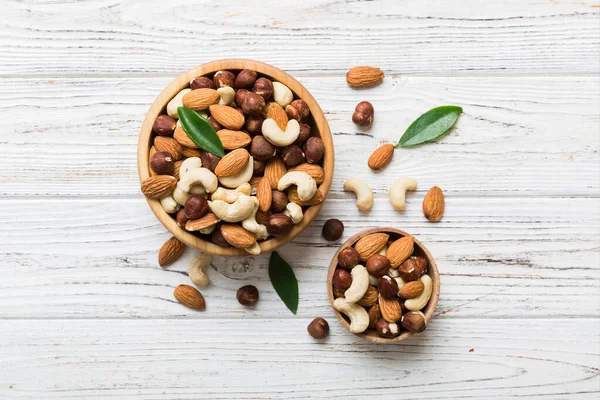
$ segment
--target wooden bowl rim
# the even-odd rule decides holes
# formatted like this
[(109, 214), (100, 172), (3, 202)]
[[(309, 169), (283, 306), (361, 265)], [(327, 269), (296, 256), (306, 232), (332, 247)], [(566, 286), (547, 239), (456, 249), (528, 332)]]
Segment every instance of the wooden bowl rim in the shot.
[[(233, 70), (252, 69), (286, 85), (309, 106), (316, 129), (325, 146), (325, 153), (323, 163), (325, 178), (319, 189), (323, 194), (324, 199), (320, 204), (311, 206), (305, 211), (303, 220), (292, 229), (287, 235), (267, 240), (260, 243), (261, 253), (272, 251), (290, 241), (304, 230), (316, 217), (324, 204), (332, 184), (334, 167), (334, 148), (333, 141), (329, 126), (324, 114), (318, 103), (306, 88), (292, 76), (281, 70), (268, 64), (252, 60), (242, 59), (224, 59), (209, 62), (193, 68), (180, 75), (169, 84), (164, 89), (153, 102), (146, 115), (140, 131), (137, 150), (138, 172), (140, 183), (150, 176), (148, 157), (152, 135), (152, 126), (157, 116), (161, 114), (170, 100), (181, 90), (189, 86), (190, 81), (195, 77), (212, 73), (224, 69)], [(171, 216), (164, 211), (158, 200), (147, 199), (148, 204), (155, 215), (164, 227), (185, 244), (210, 254), (225, 256), (253, 256), (244, 250), (231, 247), (226, 248), (204, 240), (179, 227)]]
[[(349, 324), (343, 316), (334, 306), (334, 297), (332, 285), (332, 280), (333, 274), (337, 266), (337, 258), (340, 251), (355, 244), (361, 238), (367, 235), (375, 233), (391, 233), (403, 236), (409, 236), (413, 237), (415, 245), (425, 254), (429, 265), (428, 270), (428, 274), (432, 279), (433, 286), (431, 298), (426, 306), (422, 311), (428, 323), (431, 319), (439, 301), (440, 289), (440, 280), (439, 271), (435, 260), (427, 248), (417, 239), (412, 235), (399, 229), (388, 227), (377, 227), (364, 230), (356, 234), (343, 243), (335, 254), (330, 265), (327, 278), (327, 287), (330, 304), (336, 316), (345, 328), (349, 330)], [(413, 335), (413, 333), (405, 332), (394, 338), (384, 338), (377, 336), (371, 336), (364, 333), (354, 333), (357, 337), (376, 343), (383, 343), (387, 344), (399, 342)]]

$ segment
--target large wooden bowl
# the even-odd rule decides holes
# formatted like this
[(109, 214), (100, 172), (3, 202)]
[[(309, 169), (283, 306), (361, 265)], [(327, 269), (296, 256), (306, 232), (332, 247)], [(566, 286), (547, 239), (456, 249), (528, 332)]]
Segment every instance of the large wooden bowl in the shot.
[[(334, 256), (330, 265), (327, 278), (328, 296), (330, 302), (336, 316), (343, 325), (349, 330), (349, 321), (345, 316), (335, 309), (333, 305), (335, 299), (333, 292), (332, 278), (337, 266), (337, 259), (339, 252), (343, 249), (354, 245), (358, 240), (367, 235), (375, 233), (385, 233), (390, 235), (390, 240), (395, 240), (405, 236), (412, 236), (401, 230), (393, 228), (381, 227), (383, 228), (373, 228), (365, 230), (353, 236), (345, 242)], [(438, 269), (435, 260), (423, 244), (413, 236), (414, 241), (414, 250), (413, 255), (424, 256), (428, 262), (428, 274), (432, 279), (433, 286), (431, 298), (425, 308), (421, 310), (429, 323), (437, 306), (440, 293), (440, 278)], [(379, 336), (375, 330), (369, 329), (366, 332), (354, 334), (366, 340), (377, 343), (394, 343), (406, 339), (414, 334), (406, 331), (394, 338), (384, 338)]]
[[(283, 83), (291, 89), (297, 97), (304, 100), (310, 108), (312, 121), (307, 122), (311, 125), (311, 135), (321, 137), (325, 147), (323, 163), (324, 175), (324, 182), (319, 186), (319, 190), (323, 193), (324, 201), (317, 205), (309, 207), (305, 212), (303, 220), (293, 228), (289, 234), (260, 242), (260, 247), (262, 252), (272, 251), (291, 240), (308, 226), (318, 214), (326, 198), (331, 186), (334, 167), (334, 148), (331, 133), (326, 119), (318, 103), (303, 85), (286, 73), (270, 65), (255, 61), (240, 59), (227, 59), (206, 63), (190, 70), (179, 76), (164, 89), (152, 104), (146, 116), (141, 129), (138, 145), (138, 169), (140, 182), (144, 180), (150, 176), (149, 165), (149, 152), (153, 138), (152, 126), (157, 116), (163, 113), (168, 102), (181, 90), (189, 86), (191, 80), (198, 76), (209, 74), (222, 70), (234, 70), (251, 69), (274, 80)], [(148, 203), (153, 212), (162, 224), (176, 237), (187, 245), (214, 255), (231, 256), (251, 256), (244, 250), (231, 247), (222, 247), (194, 235), (180, 228), (172, 217), (165, 212), (157, 200), (147, 199)]]

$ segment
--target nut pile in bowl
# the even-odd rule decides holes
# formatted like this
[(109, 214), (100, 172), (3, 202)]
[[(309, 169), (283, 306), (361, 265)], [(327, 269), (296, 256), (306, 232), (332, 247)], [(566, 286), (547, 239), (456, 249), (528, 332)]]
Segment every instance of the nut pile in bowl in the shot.
[[(154, 104), (166, 103), (152, 121), (147, 143), (140, 137), (139, 155), (141, 187), (155, 213), (167, 228), (183, 242), (213, 254), (226, 255), (253, 255), (278, 247), (300, 232), (317, 215), (331, 184), (333, 165), (333, 147), (329, 130), (322, 112), (310, 94), (287, 74), (265, 64), (244, 60), (225, 60), (207, 64), (189, 72), (210, 70), (213, 66), (219, 70), (188, 77), (189, 87), (173, 91), (168, 87)], [(185, 121), (181, 116), (182, 109), (195, 111), (216, 133), (222, 145), (223, 157), (218, 156), (199, 145), (184, 128)], [(267, 70), (294, 87), (294, 91), (275, 77), (256, 70)], [(144, 177), (143, 159), (148, 161), (148, 176)]]

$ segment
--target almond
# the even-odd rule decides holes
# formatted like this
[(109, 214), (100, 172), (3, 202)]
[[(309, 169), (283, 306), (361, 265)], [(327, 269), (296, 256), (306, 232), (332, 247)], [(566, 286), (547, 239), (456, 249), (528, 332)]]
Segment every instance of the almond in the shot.
[(373, 170), (378, 170), (384, 167), (391, 159), (393, 155), (394, 151), (394, 146), (391, 144), (384, 144), (376, 149), (371, 155), (368, 160), (368, 166)]
[(154, 155), (157, 152), (155, 147), (153, 146), (152, 146), (149, 151), (149, 157), (148, 155), (149, 165), (149, 172), (150, 176), (155, 176), (157, 175), (152, 169), (150, 166), (150, 163)]
[(364, 88), (373, 86), (380, 83), (384, 78), (384, 72), (377, 68), (368, 66), (357, 66), (348, 71), (346, 78), (347, 82), (350, 87), (357, 88)]
[(365, 261), (372, 255), (377, 254), (386, 244), (389, 238), (389, 235), (384, 233), (375, 233), (365, 236), (358, 240), (354, 247), (358, 252), (360, 254), (361, 260)]
[(253, 245), (256, 241), (256, 236), (252, 233), (245, 230), (241, 225), (235, 224), (223, 224), (220, 228), (222, 236), (228, 243), (234, 247), (239, 248), (247, 248)]
[(287, 171), (285, 166), (282, 161), (279, 157), (275, 157), (270, 159), (267, 164), (264, 171), (264, 176), (268, 178), (272, 189), (277, 189), (279, 180), (284, 176)]
[(233, 130), (239, 130), (243, 126), (245, 122), (245, 118), (240, 112), (233, 108), (228, 106), (220, 105), (211, 105), (209, 108), (212, 117), (221, 125), (225, 128)]
[(398, 292), (398, 297), (405, 299), (410, 299), (415, 298), (421, 295), (424, 289), (424, 283), (419, 280), (413, 281), (407, 283), (400, 288)]
[(381, 314), (379, 305), (377, 304), (376, 304), (371, 307), (370, 307), (368, 311), (369, 319), (369, 328), (374, 329), (377, 322), (381, 318)]
[(187, 221), (185, 228), (188, 231), (197, 231), (208, 228), (217, 224), (219, 220), (214, 213), (207, 213), (202, 217), (198, 219), (192, 220)]
[(430, 189), (426, 195), (423, 200), (422, 208), (424, 216), (430, 221), (436, 222), (442, 219), (445, 207), (445, 202), (444, 195), (442, 191), (439, 187), (435, 186)]
[(395, 298), (387, 298), (380, 295), (379, 298), (379, 305), (381, 314), (385, 321), (392, 323), (397, 321), (401, 319), (402, 314), (402, 310), (401, 305), (399, 299)]
[(252, 141), (251, 137), (247, 134), (241, 131), (236, 131), (225, 129), (221, 129), (217, 133), (223, 145), (224, 149), (229, 150), (233, 150), (245, 147), (249, 145)]
[(369, 307), (374, 305), (377, 304), (379, 293), (377, 289), (377, 287), (373, 286), (370, 285), (367, 289), (367, 290), (364, 296), (356, 303), (358, 304), (365, 307)]
[(217, 103), (220, 97), (218, 92), (216, 90), (208, 88), (199, 88), (191, 91), (185, 94), (182, 99), (182, 103), (184, 107), (196, 110), (206, 110), (212, 105)]
[(314, 164), (307, 163), (303, 163), (299, 165), (290, 169), (289, 171), (298, 171), (305, 172), (313, 178), (318, 185), (324, 182), (324, 172), (322, 167), (318, 165)]
[(202, 153), (200, 149), (194, 149), (182, 146), (180, 150), (181, 155), (183, 158), (200, 157)]
[(181, 257), (185, 249), (185, 245), (175, 237), (172, 237), (164, 243), (159, 252), (158, 259), (159, 264), (161, 267), (165, 267), (171, 264)]
[(311, 206), (319, 204), (324, 201), (324, 196), (320, 190), (317, 190), (314, 197), (310, 199), (305, 201), (300, 199), (298, 195), (296, 186), (293, 186), (287, 193), (289, 201), (297, 204), (301, 206)]
[(386, 257), (390, 260), (390, 264), (391, 268), (397, 268), (413, 253), (414, 249), (414, 240), (412, 236), (405, 236), (393, 242), (388, 248), (386, 252)]
[(259, 207), (260, 211), (265, 212), (269, 211), (272, 201), (272, 191), (268, 177), (262, 177), (262, 179), (260, 180), (256, 190), (256, 196), (259, 202)]
[(190, 308), (201, 311), (205, 310), (206, 306), (204, 298), (202, 294), (195, 288), (191, 286), (182, 284), (176, 287), (173, 294), (176, 299), (183, 305)]
[(275, 102), (267, 103), (266, 112), (266, 118), (273, 119), (277, 124), (279, 128), (283, 131), (286, 129), (288, 121), (288, 117), (285, 111), (280, 105)]
[(240, 148), (242, 149), (237, 149), (225, 155), (218, 163), (216, 167), (214, 172), (217, 177), (225, 177), (232, 176), (238, 173), (243, 170), (246, 166), (249, 160), (250, 156), (247, 150)]
[(183, 160), (179, 160), (181, 161), (176, 161), (174, 164), (174, 173), (173, 175), (176, 179), (178, 182), (180, 179), (180, 168), (183, 162)]
[(169, 137), (159, 136), (154, 137), (154, 146), (157, 152), (167, 152), (172, 155), (173, 160), (178, 161), (181, 157), (181, 145), (174, 139)]
[(177, 123), (176, 127), (174, 131), (173, 138), (182, 146), (193, 149), (197, 149), (200, 147), (194, 143), (189, 137), (180, 123)]
[(158, 175), (147, 178), (143, 181), (141, 187), (141, 192), (147, 197), (151, 199), (159, 199), (167, 196), (172, 193), (175, 188), (177, 184), (177, 180), (173, 176), (165, 175)]

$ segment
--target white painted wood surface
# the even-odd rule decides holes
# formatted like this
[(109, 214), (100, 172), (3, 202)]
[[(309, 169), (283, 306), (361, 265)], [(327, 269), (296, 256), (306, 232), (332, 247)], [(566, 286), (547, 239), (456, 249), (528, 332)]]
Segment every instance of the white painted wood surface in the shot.
[[(0, 399), (128, 398), (293, 399), (504, 398), (597, 399), (600, 391), (600, 7), (599, 1), (481, 0), (400, 2), (311, 0), (291, 2), (136, 1), (0, 0), (0, 240)], [(294, 74), (315, 96), (328, 116), (336, 147), (336, 170), (331, 194), (316, 222), (280, 253), (292, 262), (301, 285), (298, 315), (290, 314), (273, 291), (267, 277), (267, 254), (253, 259), (215, 259), (209, 272), (212, 283), (204, 292), (208, 307), (205, 313), (191, 312), (173, 301), (172, 288), (188, 281), (185, 271), (193, 250), (167, 271), (156, 266), (157, 249), (169, 237), (140, 196), (135, 166), (136, 135), (151, 101), (176, 74), (202, 62), (225, 57), (247, 57), (269, 62)], [(335, 216), (347, 223), (344, 238), (371, 226), (391, 225), (412, 232), (425, 243), (437, 259), (443, 279), (437, 315), (425, 333), (398, 345), (382, 346), (359, 341), (336, 322), (326, 297), (325, 272), (338, 243), (326, 243), (319, 235), (323, 222)], [(396, 152), (392, 165), (375, 175), (362, 162), (379, 143), (396, 141), (409, 123), (428, 108), (443, 104), (460, 104), (465, 110), (455, 130), (437, 143)], [(386, 81), (374, 90), (354, 91), (345, 86), (344, 73), (355, 64), (371, 64), (386, 70)], [(409, 209), (403, 214), (393, 211), (387, 200), (387, 185), (396, 176), (411, 175), (419, 181), (419, 191), (409, 195)], [(356, 175), (371, 183), (377, 199), (373, 211), (360, 215), (341, 182)], [(431, 185), (441, 185), (447, 196), (446, 216), (439, 224), (427, 223), (420, 210), (421, 199)], [(367, 99), (376, 105), (376, 122), (370, 130), (357, 129), (349, 120), (355, 103)], [(317, 315), (329, 319), (332, 333), (326, 342), (316, 342), (305, 333), (307, 323)], [(243, 309), (234, 298), (236, 288), (255, 283), (262, 296), (256, 309)]]

